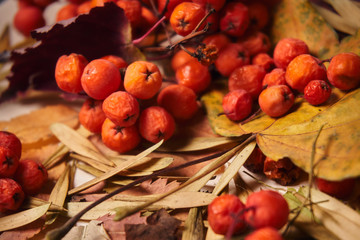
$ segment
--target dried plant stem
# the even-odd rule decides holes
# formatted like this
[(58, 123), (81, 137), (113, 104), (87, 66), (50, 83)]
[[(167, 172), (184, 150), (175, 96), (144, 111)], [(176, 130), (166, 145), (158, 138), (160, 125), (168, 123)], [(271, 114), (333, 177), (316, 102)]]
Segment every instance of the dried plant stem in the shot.
[(306, 198), (299, 207), (299, 209), (296, 214), (288, 223), (283, 233), (283, 235), (285, 235), (289, 229), (292, 224), (293, 226), (293, 224), (299, 216), (301, 212), (304, 207), (309, 206), (312, 214), (312, 217), (314, 217), (313, 208), (313, 204), (314, 204), (311, 200), (311, 189), (313, 182), (313, 174), (314, 162), (316, 150), (316, 144), (320, 134), (325, 124), (321, 126), (316, 136), (315, 137), (312, 147), (312, 149), (310, 161), (310, 170), (308, 182), (309, 188), (308, 194)]
[(64, 237), (82, 216), (88, 211), (104, 201), (118, 194), (135, 186), (140, 183), (158, 176), (160, 176), (168, 172), (170, 172), (191, 166), (197, 164), (211, 160), (224, 154), (229, 150), (218, 152), (209, 156), (204, 157), (178, 166), (166, 169), (161, 170), (150, 175), (145, 176), (138, 179), (129, 184), (114, 191), (108, 194), (94, 202), (85, 208), (73, 217), (66, 222), (61, 228), (55, 229), (51, 231), (46, 235), (46, 239), (53, 240), (59, 240)]
[(155, 23), (155, 25), (150, 28), (144, 35), (139, 38), (132, 41), (133, 44), (135, 45), (140, 43), (141, 42), (150, 34), (156, 29), (158, 25), (162, 23), (166, 18), (164, 15), (162, 18)]

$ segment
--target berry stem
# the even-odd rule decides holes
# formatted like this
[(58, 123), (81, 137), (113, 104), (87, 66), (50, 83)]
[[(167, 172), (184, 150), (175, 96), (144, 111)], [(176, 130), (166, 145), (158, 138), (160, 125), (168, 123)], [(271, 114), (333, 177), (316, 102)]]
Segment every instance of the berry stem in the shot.
[(142, 36), (132, 41), (132, 42), (134, 45), (138, 44), (144, 40), (150, 33), (154, 31), (157, 26), (163, 22), (166, 18), (164, 15), (161, 19), (156, 22), (154, 26), (153, 26)]

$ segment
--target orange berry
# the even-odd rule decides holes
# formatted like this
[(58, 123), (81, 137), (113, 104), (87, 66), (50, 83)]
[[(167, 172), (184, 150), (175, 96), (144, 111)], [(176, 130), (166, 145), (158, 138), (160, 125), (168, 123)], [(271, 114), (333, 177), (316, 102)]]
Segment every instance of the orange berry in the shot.
[(59, 88), (64, 91), (72, 93), (78, 93), (83, 90), (81, 83), (81, 77), (85, 68), (89, 61), (81, 54), (72, 53), (69, 55), (62, 55), (57, 61), (55, 69), (55, 76), (56, 82)]
[(107, 118), (104, 122), (102, 128), (101, 134), (103, 143), (109, 148), (120, 153), (124, 153), (132, 150), (137, 147), (141, 140), (137, 127), (134, 125), (127, 127), (122, 127), (115, 125), (111, 120)]
[(141, 5), (140, 1), (136, 0), (119, 0), (118, 2), (117, 0), (117, 5), (124, 10), (125, 14), (125, 15), (129, 21), (132, 27), (135, 27), (141, 24)]
[(81, 124), (82, 125), (88, 130), (91, 132), (96, 133), (100, 133), (101, 131), (102, 125), (106, 117), (102, 109), (102, 101), (100, 100), (95, 100), (91, 98), (88, 98), (83, 104), (79, 112), (79, 120)]
[(107, 55), (100, 58), (103, 59), (104, 59), (109, 61), (116, 65), (119, 69), (122, 68), (126, 68), (128, 65), (124, 59), (118, 56), (112, 55)]
[(326, 75), (326, 69), (324, 65), (320, 61), (320, 60), (314, 57), (309, 54), (301, 54), (293, 59), (289, 64), (286, 70), (285, 76), (287, 84), (292, 88), (300, 92), (303, 92), (306, 85), (312, 80), (326, 80), (327, 76)]
[[(174, 55), (171, 60), (171, 66), (174, 71), (175, 71), (181, 66), (191, 61), (196, 59), (193, 57), (188, 53), (181, 49), (182, 50), (177, 51)], [(190, 47), (186, 49), (190, 51), (191, 52), (195, 52), (195, 49)]]
[(249, 13), (250, 23), (249, 29), (250, 28), (256, 30), (261, 30), (268, 24), (269, 20), (269, 11), (267, 6), (260, 2), (251, 2), (251, 3), (247, 5)]
[(124, 80), (124, 84), (125, 90), (137, 98), (142, 99), (149, 99), (153, 97), (159, 90), (162, 84), (162, 76), (157, 66), (151, 62), (143, 61), (135, 61), (128, 66), (126, 70)]
[(13, 21), (14, 27), (21, 33), (25, 36), (30, 36), (30, 32), (35, 29), (41, 27), (45, 25), (45, 18), (44, 20), (42, 9), (38, 7), (32, 6), (29, 6), (25, 7), (19, 8), (15, 15)]
[(222, 33), (214, 33), (216, 34), (209, 35), (204, 38), (202, 42), (207, 45), (214, 45), (218, 50), (218, 51), (222, 50), (225, 46), (231, 42), (231, 41), (228, 36)]
[(266, 53), (259, 53), (253, 57), (252, 60), (252, 64), (261, 66), (268, 72), (273, 69), (275, 65), (274, 62), (273, 58), (272, 58)]
[(248, 9), (249, 8), (242, 3), (240, 2), (228, 2), (228, 4), (227, 2), (222, 10), (220, 20), (220, 30), (226, 34), (231, 36), (238, 37), (243, 35), (248, 28), (250, 21)]
[(14, 178), (21, 186), (25, 194), (33, 195), (39, 193), (44, 185), (48, 179), (48, 173), (45, 167), (40, 163), (34, 160), (30, 159), (24, 159), (26, 160), (21, 160), (15, 174)]
[(139, 131), (142, 137), (148, 141), (153, 142), (151, 143), (156, 143), (163, 139), (165, 141), (169, 139), (174, 133), (175, 129), (175, 122), (173, 117), (164, 108), (157, 106), (150, 106), (142, 111), (139, 120)]
[(103, 100), (112, 93), (119, 89), (122, 82), (121, 76), (118, 68), (114, 64), (109, 61), (102, 59), (96, 59), (87, 64), (81, 77), (81, 84), (85, 92), (92, 98), (99, 100)]
[(211, 76), (208, 67), (203, 65), (199, 62), (197, 60), (193, 60), (183, 65), (176, 70), (175, 74), (178, 84), (183, 85), (192, 89), (195, 93), (199, 93), (207, 89), (209, 86), (211, 82)]
[(336, 55), (332, 58), (328, 67), (327, 74), (328, 79), (331, 84), (336, 87), (342, 90), (350, 90), (355, 88), (360, 85), (360, 56), (356, 54), (352, 53), (341, 53)]
[(284, 240), (283, 238), (277, 229), (272, 227), (262, 227), (247, 235), (244, 239), (245, 240), (269, 240), (267, 239), (276, 240)]
[(291, 61), (297, 56), (303, 54), (308, 54), (309, 50), (307, 44), (303, 41), (299, 39), (291, 38), (282, 38), (276, 45), (273, 52), (273, 57), (275, 64), (277, 67), (286, 69), (286, 68)]
[(78, 14), (78, 5), (69, 3), (71, 4), (64, 5), (57, 13), (56, 18), (56, 22), (72, 18), (72, 17), (76, 17)]
[(223, 76), (227, 77), (237, 68), (246, 65), (250, 63), (250, 58), (249, 53), (241, 44), (235, 43), (229, 43), (218, 53), (218, 57), (215, 61), (215, 66), (218, 72)]
[(111, 94), (104, 100), (103, 105), (103, 110), (107, 118), (108, 118), (114, 123), (118, 126), (123, 127), (127, 127), (135, 124), (138, 118), (140, 112), (140, 108), (137, 99), (127, 92), (123, 91), (118, 91)]
[(250, 56), (254, 56), (259, 53), (266, 53), (270, 50), (271, 46), (270, 40), (268, 36), (265, 34), (259, 31), (255, 31), (255, 32), (246, 35), (238, 40), (238, 43), (242, 44), (247, 51), (249, 52)]
[(228, 85), (229, 91), (235, 91), (233, 90), (243, 89), (245, 90), (252, 96), (253, 100), (257, 99), (257, 98), (262, 90), (262, 82), (264, 77), (266, 73), (264, 69), (264, 68), (261, 67), (257, 65), (246, 65), (235, 69), (231, 74), (228, 81)]
[(82, 3), (78, 6), (77, 13), (78, 15), (83, 14), (87, 14), (89, 11), (90, 13), (91, 7), (92, 9), (91, 5), (91, 1), (89, 0), (86, 1)]
[(157, 101), (158, 105), (162, 107), (168, 111), (175, 119), (182, 120), (187, 120), (194, 116), (198, 110), (199, 107), (197, 101), (197, 97), (195, 93), (192, 89), (182, 85), (174, 84), (175, 85), (170, 85), (161, 90), (157, 97)]
[(242, 89), (238, 89), (230, 92), (225, 95), (222, 101), (222, 106), (224, 113), (230, 120), (235, 121), (239, 121), (244, 119), (249, 116), (252, 111), (252, 109), (253, 101), (251, 96), (247, 91)]
[(261, 110), (271, 117), (279, 117), (283, 115), (288, 112), (293, 105), (294, 103), (294, 95), (288, 86), (284, 85), (276, 85), (267, 88), (260, 93), (258, 100)]
[(178, 34), (182, 36), (185, 36), (192, 32), (205, 15), (205, 10), (198, 4), (191, 2), (183, 2), (176, 6), (171, 15), (170, 19), (170, 23), (174, 31)]
[(14, 211), (18, 210), (23, 202), (25, 195), (21, 187), (17, 182), (12, 179), (8, 178), (0, 178), (0, 212), (6, 212), (9, 210)]
[(271, 71), (271, 72), (266, 74), (263, 80), (262, 85), (263, 87), (267, 87), (275, 85), (286, 85), (285, 72), (286, 71), (282, 68), (276, 68)]

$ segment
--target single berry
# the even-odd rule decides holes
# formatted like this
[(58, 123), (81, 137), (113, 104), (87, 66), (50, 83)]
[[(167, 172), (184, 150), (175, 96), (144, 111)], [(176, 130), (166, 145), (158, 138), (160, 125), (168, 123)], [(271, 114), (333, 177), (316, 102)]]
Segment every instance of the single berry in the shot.
[(263, 88), (264, 88), (276, 85), (286, 85), (285, 72), (286, 71), (282, 68), (274, 68), (273, 70), (265, 75), (262, 84)]
[(282, 228), (286, 224), (288, 220), (289, 212), (289, 207), (287, 202), (283, 196), (277, 192), (270, 190), (260, 190), (249, 195), (245, 205), (247, 210), (245, 213), (245, 218), (247, 223), (253, 228), (258, 229), (265, 227), (272, 227), (278, 229)]
[(102, 108), (107, 118), (108, 118), (114, 123), (118, 126), (123, 127), (127, 127), (135, 124), (139, 116), (140, 110), (139, 104), (137, 99), (126, 91), (118, 91), (109, 95), (103, 102)]
[(208, 88), (211, 82), (211, 77), (210, 72), (207, 66), (202, 65), (201, 63), (196, 60), (192, 60), (178, 68), (175, 73), (176, 81), (177, 79), (178, 84), (181, 85), (185, 86), (191, 89), (196, 93), (198, 94), (198, 93), (202, 92)]
[(101, 135), (103, 143), (109, 148), (120, 153), (124, 153), (132, 150), (137, 147), (141, 140), (141, 138), (139, 134), (138, 129), (136, 125), (132, 125), (128, 127), (122, 127), (118, 126), (109, 119), (107, 118), (104, 122), (102, 128)]
[(360, 85), (360, 56), (353, 53), (341, 53), (334, 56), (331, 60), (327, 70), (327, 77), (330, 83), (337, 88), (344, 90), (350, 90), (355, 88)]
[(83, 126), (88, 130), (91, 132), (96, 133), (100, 133), (101, 131), (102, 125), (106, 117), (104, 112), (103, 111), (102, 107), (103, 101), (101, 100), (95, 100), (91, 98), (88, 98), (83, 104), (79, 112), (79, 120), (82, 126)]
[(39, 193), (46, 182), (48, 178), (48, 173), (45, 167), (40, 163), (34, 160), (30, 159), (24, 159), (19, 162), (19, 165), (16, 171), (14, 178), (21, 186), (23, 190), (26, 194), (33, 195)]
[(88, 63), (84, 69), (83, 73), (81, 77), (81, 84), (84, 90), (88, 96), (94, 99), (99, 100), (103, 100), (112, 93), (118, 90), (122, 83), (122, 79), (118, 67), (110, 61), (103, 59), (96, 59)]
[(304, 98), (312, 105), (319, 105), (327, 101), (331, 95), (332, 90), (330, 86), (323, 80), (313, 80), (308, 83), (304, 89)]
[(301, 54), (293, 59), (289, 64), (286, 69), (285, 77), (288, 85), (293, 89), (303, 93), (306, 85), (312, 80), (326, 80), (326, 69), (324, 65), (320, 61), (320, 60), (314, 57), (309, 54)]
[(208, 221), (211, 228), (216, 234), (227, 235), (228, 231), (232, 231), (231, 234), (236, 233), (242, 232), (246, 227), (244, 216), (244, 212), (245, 206), (237, 196), (229, 194), (225, 194), (215, 198), (208, 206)]
[(247, 6), (240, 2), (227, 2), (221, 12), (220, 21), (220, 30), (226, 34), (231, 36), (238, 37), (243, 35), (248, 28), (250, 23), (249, 11)]
[(0, 177), (5, 178), (12, 178), (15, 173), (16, 169), (18, 168), (19, 163), (19, 159), (17, 155), (10, 149), (6, 147), (0, 146)]
[(166, 87), (161, 90), (157, 97), (157, 101), (158, 105), (162, 107), (168, 111), (175, 119), (180, 120), (187, 120), (192, 118), (197, 112), (199, 108), (197, 101), (197, 95), (192, 89), (182, 85), (177, 84), (173, 84)]
[(156, 143), (163, 139), (165, 141), (169, 139), (174, 133), (175, 129), (175, 121), (171, 114), (161, 107), (157, 106), (150, 106), (142, 111), (140, 115), (139, 122), (139, 131), (142, 137), (148, 141), (153, 142), (151, 143)]
[(299, 39), (293, 38), (282, 38), (276, 45), (273, 52), (273, 56), (276, 67), (282, 68), (285, 69), (292, 60), (299, 55), (303, 54), (307, 54), (309, 53), (309, 49), (306, 43), (303, 41)]
[(25, 195), (21, 187), (17, 182), (12, 179), (8, 178), (0, 178), (0, 212), (5, 212), (9, 210), (14, 211), (18, 210), (22, 203), (24, 199)]
[(244, 119), (249, 116), (252, 111), (252, 109), (253, 101), (251, 96), (246, 90), (242, 89), (238, 89), (230, 92), (225, 95), (222, 101), (222, 106), (224, 113), (230, 120), (235, 121), (239, 121)]
[(259, 96), (258, 100), (261, 110), (271, 117), (279, 117), (287, 113), (293, 105), (295, 100), (294, 94), (292, 92), (288, 86), (284, 85), (276, 85), (267, 88), (263, 90)]
[(219, 51), (217, 59), (215, 61), (215, 66), (217, 71), (223, 76), (227, 77), (237, 68), (242, 66), (247, 65), (250, 63), (250, 56), (248, 50), (242, 45), (238, 43), (230, 43), (225, 46)]
[(244, 239), (245, 240), (283, 240), (283, 238), (277, 229), (276, 229), (272, 227), (265, 227), (258, 229), (247, 235)]
[(347, 199), (351, 196), (354, 191), (356, 182), (356, 178), (348, 178), (343, 180), (335, 181), (328, 180), (320, 178), (316, 178), (315, 183), (318, 189), (323, 192), (331, 196), (335, 197), (339, 199)]
[(22, 148), (22, 144), (19, 138), (13, 133), (6, 131), (0, 131), (0, 146), (6, 147), (7, 148), (14, 152), (15, 154), (18, 158), (19, 159), (21, 158)]

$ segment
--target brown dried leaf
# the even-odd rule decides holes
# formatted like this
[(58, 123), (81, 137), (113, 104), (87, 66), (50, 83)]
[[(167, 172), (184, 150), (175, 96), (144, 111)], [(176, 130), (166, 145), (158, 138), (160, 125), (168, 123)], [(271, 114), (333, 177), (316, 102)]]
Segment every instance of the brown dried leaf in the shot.
[(34, 236), (40, 232), (44, 224), (44, 220), (42, 219), (38, 219), (38, 220), (20, 228), (19, 228), (12, 230), (3, 232), (0, 236), (0, 240), (10, 240), (8, 239), (15, 240), (24, 240), (32, 238)]
[(151, 240), (156, 239), (160, 240), (181, 239), (179, 228), (181, 224), (181, 221), (171, 216), (163, 208), (153, 214), (147, 218), (147, 224), (125, 224), (126, 239), (129, 240), (136, 239)]
[(107, 230), (108, 234), (110, 235), (112, 239), (123, 240), (127, 239), (126, 238), (125, 233), (125, 224), (145, 224), (146, 222), (146, 217), (142, 217), (140, 216), (140, 212), (139, 212), (120, 221), (115, 221), (113, 220), (114, 216), (109, 214), (96, 219), (103, 222), (105, 230)]
[(38, 148), (48, 144), (57, 142), (57, 140), (51, 132), (49, 128), (51, 124), (56, 123), (62, 123), (72, 128), (78, 127), (78, 112), (71, 108), (61, 104), (56, 105), (50, 105), (31, 112), (28, 114), (22, 115), (14, 118), (9, 121), (0, 121), (0, 130), (5, 130), (13, 133), (18, 136), (22, 143), (23, 151), (33, 148)]

